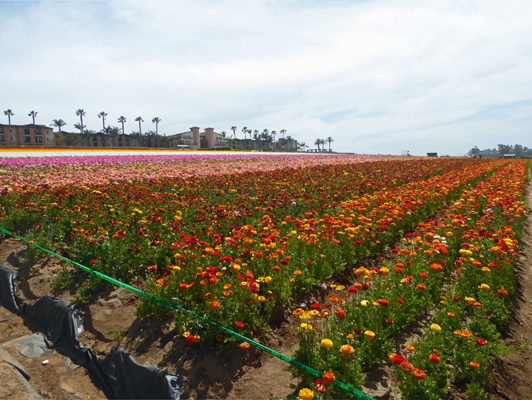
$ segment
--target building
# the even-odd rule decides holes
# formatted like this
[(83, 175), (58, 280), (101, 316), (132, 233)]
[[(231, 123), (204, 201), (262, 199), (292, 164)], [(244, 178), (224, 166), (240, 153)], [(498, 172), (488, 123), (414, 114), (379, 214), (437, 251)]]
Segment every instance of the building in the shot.
[(168, 137), (171, 148), (196, 149), (214, 149), (229, 146), (229, 141), (220, 134), (216, 132), (215, 133), (213, 128), (207, 128), (201, 133), (199, 127), (191, 127), (189, 131), (176, 134)]
[(53, 128), (42, 125), (35, 125), (31, 124), (23, 125), (10, 125), (0, 124), (0, 146), (54, 146), (54, 139)]

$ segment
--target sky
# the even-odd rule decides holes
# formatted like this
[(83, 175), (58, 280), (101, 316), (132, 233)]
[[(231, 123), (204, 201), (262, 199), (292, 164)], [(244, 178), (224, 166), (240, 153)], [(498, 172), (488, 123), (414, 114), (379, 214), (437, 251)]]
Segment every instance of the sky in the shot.
[[(126, 133), (139, 130), (135, 117), (143, 117), (142, 131), (154, 130), (153, 117), (160, 117), (159, 132), (168, 135), (186, 131), (193, 126), (231, 133), (231, 126), (237, 126), (237, 138), (242, 138), (242, 127), (260, 131), (286, 129), (286, 134), (314, 149), (316, 139), (332, 137), (332, 151), (371, 154), (402, 154), (406, 149), (414, 156), (432, 152), (460, 156), (476, 145), (481, 149), (497, 147), (499, 143), (532, 147), (532, 1), (526, 0), (281, 0), (176, 0), (10, 1), (0, 0), (0, 111), (13, 110), (12, 124), (31, 124), (30, 110), (38, 111), (36, 123), (50, 125), (53, 119), (63, 119), (68, 125), (63, 129), (74, 131), (77, 109), (85, 109), (87, 129), (99, 131), (103, 125), (97, 114), (102, 111), (108, 112), (106, 125), (120, 126), (116, 118), (126, 116)], [(7, 124), (7, 117), (2, 112), (0, 121)]]

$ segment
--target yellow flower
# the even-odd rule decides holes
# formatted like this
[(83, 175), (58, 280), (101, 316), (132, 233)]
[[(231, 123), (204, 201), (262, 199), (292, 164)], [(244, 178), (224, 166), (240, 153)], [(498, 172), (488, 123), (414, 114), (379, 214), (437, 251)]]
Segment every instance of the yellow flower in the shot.
[(370, 304), (371, 303), (367, 300), (362, 300), (360, 303), (362, 307), (368, 307)]
[(465, 297), (465, 301), (469, 303), (471, 302), (475, 302), (475, 299), (471, 297)]
[(299, 332), (305, 332), (309, 330), (312, 330), (312, 325), (304, 323), (301, 323), (299, 328)]
[(307, 388), (304, 388), (299, 391), (299, 400), (309, 400), (313, 399), (314, 395), (314, 393), (311, 389)]
[(490, 291), (490, 286), (486, 284), (481, 284), (480, 287), (481, 290), (486, 292)]
[(324, 348), (329, 349), (333, 347), (333, 343), (331, 339), (326, 338), (321, 341), (321, 347)]
[(364, 333), (365, 338), (369, 340), (373, 340), (375, 337), (375, 333), (372, 331), (369, 330)]
[(431, 324), (430, 328), (432, 332), (436, 333), (440, 333), (441, 332), (441, 328), (440, 325), (434, 323), (432, 324)]

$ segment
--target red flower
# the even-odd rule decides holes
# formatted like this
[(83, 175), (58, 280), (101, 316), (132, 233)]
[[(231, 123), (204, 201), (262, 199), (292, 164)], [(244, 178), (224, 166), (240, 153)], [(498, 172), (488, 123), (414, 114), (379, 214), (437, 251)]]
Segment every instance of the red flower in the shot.
[(239, 321), (236, 323), (236, 327), (240, 329), (243, 329), (244, 327), (244, 323)]
[(195, 342), (195, 337), (192, 335), (188, 335), (186, 339), (188, 344), (191, 345), (193, 345)]
[(394, 322), (393, 321), (391, 318), (389, 318), (386, 320), (386, 324), (391, 326), (391, 324), (392, 326)]
[(486, 340), (481, 338), (477, 338), (476, 340), (477, 344), (481, 346), (485, 346), (487, 343), (487, 341)]

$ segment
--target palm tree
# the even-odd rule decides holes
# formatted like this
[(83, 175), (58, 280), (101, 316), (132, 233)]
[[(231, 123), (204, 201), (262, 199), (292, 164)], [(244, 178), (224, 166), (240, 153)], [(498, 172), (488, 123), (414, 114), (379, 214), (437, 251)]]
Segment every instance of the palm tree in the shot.
[(59, 132), (62, 132), (61, 129), (64, 126), (66, 126), (66, 122), (64, 120), (60, 119), (54, 119), (51, 125), (57, 127)]
[(35, 119), (38, 113), (39, 112), (37, 112), (33, 110), (29, 112), (28, 116), (31, 116), (33, 120), (33, 125), (35, 130)]
[(141, 125), (142, 121), (143, 123), (144, 121), (141, 116), (138, 116), (138, 117), (134, 119), (139, 123), (139, 132), (141, 136), (142, 134)]
[(130, 135), (132, 139), (133, 145), (132, 143), (132, 147), (140, 147), (142, 135), (138, 132), (133, 131)]
[(270, 139), (270, 137), (268, 129), (264, 129), (261, 134), (261, 139), (262, 139), (266, 142), (268, 142)]
[(255, 149), (257, 149), (257, 144), (259, 144), (258, 148), (259, 146), (260, 148), (260, 138), (259, 131), (255, 129), (253, 132), (253, 137), (256, 142), (255, 145)]
[(231, 129), (233, 132), (233, 149), (234, 147), (236, 136), (236, 132), (237, 128), (236, 126), (232, 126)]
[(75, 123), (74, 126), (75, 129), (79, 129), (81, 133), (80, 132), (81, 139), (82, 137), (82, 143), (84, 147), (85, 145), (85, 136), (83, 134), (85, 127), (86, 126), (79, 124), (81, 123)]
[(321, 139), (319, 139), (319, 138), (315, 140), (314, 144), (317, 145), (318, 149), (318, 153), (320, 151)]
[(226, 135), (226, 131), (224, 130), (220, 132), (223, 138), (225, 139)]
[(8, 118), (8, 124), (10, 128), (11, 122), (11, 116), (14, 116), (14, 114), (11, 109), (8, 109), (4, 111), (4, 116), (5, 114)]
[(282, 133), (283, 139), (283, 148), (285, 145), (285, 137), (286, 131), (287, 130), (284, 129), (280, 130), (281, 135)]
[(274, 129), (271, 133), (272, 137), (273, 137), (272, 148), (274, 151), (275, 149), (275, 138), (277, 134), (277, 133)]
[(244, 137), (244, 146), (246, 146), (247, 145), (246, 140), (248, 129), (247, 127), (243, 127), (242, 130)]
[(113, 145), (115, 147), (117, 147), (117, 139), (120, 133), (120, 128), (118, 127), (107, 127), (106, 129), (106, 133), (110, 135), (112, 139)]
[(103, 111), (98, 114), (99, 119), (100, 118), (102, 118), (103, 128), (102, 132), (105, 132), (106, 129), (105, 124), (105, 119), (107, 116), (109, 114)]
[(288, 144), (288, 150), (291, 151), (292, 151), (292, 143), (294, 139), (289, 135), (287, 136), (286, 137), (286, 141)]
[(83, 136), (87, 141), (87, 146), (90, 147), (91, 147), (91, 136), (95, 133), (97, 133), (93, 130), (83, 130)]
[(156, 129), (156, 134), (158, 134), (158, 125), (161, 121), (162, 120), (158, 117), (154, 117), (152, 120), (153, 123), (155, 123)]
[(127, 119), (123, 116), (120, 116), (118, 119), (118, 123), (119, 121), (122, 125), (123, 144), (124, 146), (125, 148), (125, 132), (124, 125)]
[(329, 152), (331, 152), (331, 143), (335, 141), (334, 140), (330, 135), (326, 140), (328, 142), (329, 146)]
[(79, 109), (76, 111), (76, 115), (80, 117), (80, 133), (83, 134), (83, 129), (84, 127), (83, 122), (83, 118), (86, 114), (84, 110), (83, 109)]

